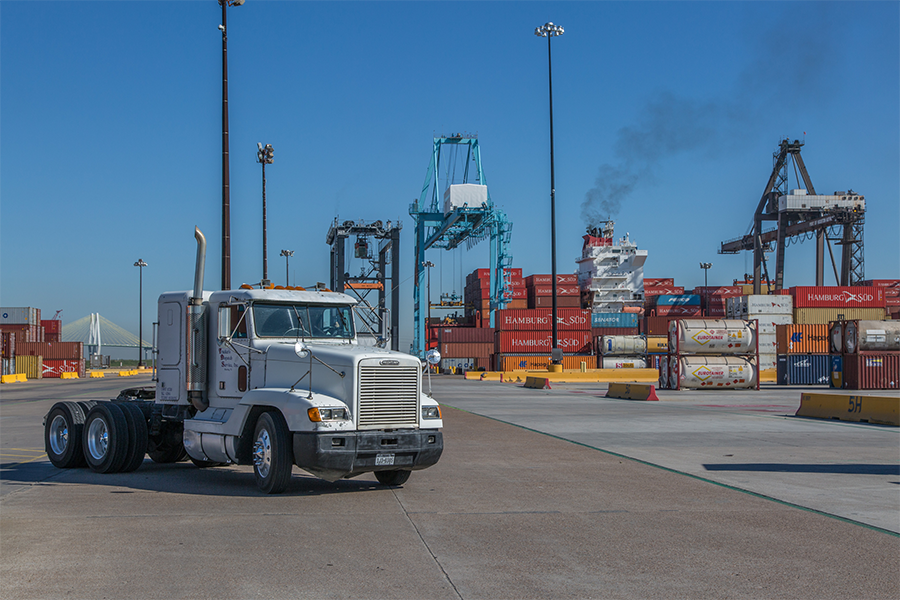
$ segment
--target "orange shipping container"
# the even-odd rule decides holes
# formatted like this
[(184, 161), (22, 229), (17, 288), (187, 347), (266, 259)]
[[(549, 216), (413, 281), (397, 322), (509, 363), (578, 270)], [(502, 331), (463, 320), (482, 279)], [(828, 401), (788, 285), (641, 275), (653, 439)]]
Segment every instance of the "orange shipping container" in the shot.
[[(550, 363), (550, 355), (528, 355), (496, 354), (496, 370), (501, 371), (546, 371)], [(585, 369), (597, 369), (597, 357), (592, 355), (564, 355), (562, 362), (563, 370), (580, 370), (581, 364), (585, 363)]]
[(828, 341), (828, 324), (790, 324), (788, 325), (776, 325), (776, 351), (778, 355), (795, 354), (825, 354), (829, 352)]

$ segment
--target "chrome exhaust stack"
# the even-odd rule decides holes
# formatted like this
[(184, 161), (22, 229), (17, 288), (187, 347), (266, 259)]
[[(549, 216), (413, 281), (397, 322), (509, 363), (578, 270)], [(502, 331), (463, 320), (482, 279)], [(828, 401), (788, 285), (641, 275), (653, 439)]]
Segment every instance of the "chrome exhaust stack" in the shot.
[(188, 309), (188, 321), (186, 347), (186, 358), (187, 362), (185, 374), (188, 397), (192, 405), (201, 413), (209, 407), (209, 402), (206, 395), (207, 361), (207, 307), (203, 305), (203, 283), (205, 266), (206, 240), (199, 228), (195, 227), (195, 237), (197, 241), (197, 252), (195, 266), (194, 286)]

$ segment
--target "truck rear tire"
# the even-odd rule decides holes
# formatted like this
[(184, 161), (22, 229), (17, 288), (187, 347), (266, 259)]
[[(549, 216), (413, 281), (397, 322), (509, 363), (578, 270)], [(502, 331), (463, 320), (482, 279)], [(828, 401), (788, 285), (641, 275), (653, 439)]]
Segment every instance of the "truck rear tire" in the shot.
[(81, 406), (73, 402), (57, 402), (51, 409), (46, 418), (44, 436), (45, 450), (51, 463), (58, 468), (70, 468), (86, 466), (81, 440), (85, 417)]
[(103, 473), (114, 473), (120, 471), (124, 463), (130, 442), (128, 434), (128, 426), (121, 408), (111, 402), (100, 402), (90, 410), (83, 427), (83, 452), (89, 467), (96, 472)]
[(287, 425), (282, 415), (276, 412), (265, 412), (260, 415), (255, 428), (254, 441), (252, 452), (255, 478), (258, 486), (261, 491), (272, 494), (283, 492), (287, 487), (291, 477), (293, 462), (293, 451)]
[(393, 486), (398, 486), (403, 484), (410, 478), (411, 471), (407, 470), (388, 470), (386, 471), (376, 471), (375, 474), (376, 478), (382, 485)]
[(120, 472), (132, 472), (139, 468), (143, 461), (147, 451), (148, 439), (148, 429), (144, 414), (138, 407), (127, 402), (122, 402), (116, 404), (121, 409), (126, 420), (129, 436), (129, 442), (125, 460)]

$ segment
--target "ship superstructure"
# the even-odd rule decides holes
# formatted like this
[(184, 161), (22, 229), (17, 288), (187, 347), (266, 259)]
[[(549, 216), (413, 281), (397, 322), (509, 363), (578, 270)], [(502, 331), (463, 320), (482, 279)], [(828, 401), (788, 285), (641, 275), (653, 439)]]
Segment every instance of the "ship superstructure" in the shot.
[(621, 312), (627, 309), (633, 311), (642, 307), (644, 299), (643, 280), (643, 266), (647, 257), (647, 251), (638, 249), (635, 243), (631, 241), (628, 233), (614, 243), (614, 221), (602, 221), (599, 226), (589, 227), (583, 238), (582, 258), (578, 259), (578, 282), (582, 292), (583, 306), (591, 308), (593, 312)]

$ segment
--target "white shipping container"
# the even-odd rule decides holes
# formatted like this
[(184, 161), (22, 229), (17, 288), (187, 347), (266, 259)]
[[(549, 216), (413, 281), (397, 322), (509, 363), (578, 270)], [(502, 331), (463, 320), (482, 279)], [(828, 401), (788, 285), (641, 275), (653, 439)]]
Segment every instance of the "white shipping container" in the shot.
[(759, 367), (761, 371), (776, 369), (777, 365), (777, 355), (774, 350), (770, 353), (763, 353), (761, 348), (760, 350), (759, 359)]
[(480, 208), (487, 205), (488, 198), (486, 185), (472, 184), (451, 184), (444, 193), (444, 204), (443, 209), (445, 215), (454, 211), (455, 209), (464, 207), (473, 208)]
[(776, 353), (777, 344), (776, 341), (777, 337), (775, 333), (765, 333), (759, 332), (759, 354), (768, 353)]
[(809, 195), (805, 194), (797, 195), (792, 194), (779, 196), (778, 203), (779, 207), (779, 211), (792, 210), (826, 210), (836, 208), (840, 208), (865, 210), (865, 198), (861, 194), (844, 194), (835, 195)]
[(449, 371), (452, 369), (456, 371), (463, 370), (474, 370), (476, 367), (476, 360), (473, 358), (450, 358), (442, 357), (439, 366), (442, 371)]
[(647, 364), (645, 359), (641, 357), (602, 357), (601, 362), (601, 368), (606, 369), (633, 368), (646, 368)]
[(37, 320), (37, 310), (32, 307), (8, 307), (4, 308), (0, 308), (0, 324), (21, 325), (38, 325)]
[(789, 295), (750, 295), (742, 297), (742, 311), (750, 315), (763, 315), (767, 314), (788, 315), (792, 315), (793, 309), (793, 297)]

